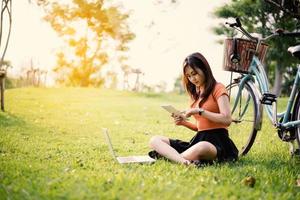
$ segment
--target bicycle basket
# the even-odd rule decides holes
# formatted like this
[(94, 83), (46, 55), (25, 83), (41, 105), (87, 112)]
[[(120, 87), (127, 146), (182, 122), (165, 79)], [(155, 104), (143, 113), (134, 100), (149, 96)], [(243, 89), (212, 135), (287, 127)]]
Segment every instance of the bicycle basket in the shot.
[[(230, 71), (242, 73), (249, 73), (249, 68), (254, 54), (256, 54), (261, 62), (263, 62), (267, 51), (268, 45), (264, 43), (261, 43), (258, 48), (257, 53), (256, 50), (257, 42), (245, 39), (237, 38), (235, 40), (231, 38), (229, 38), (224, 40), (224, 52), (223, 69), (227, 71)], [(234, 51), (234, 45), (236, 48), (236, 53), (238, 54), (239, 58), (239, 62), (235, 63), (232, 62), (231, 57), (233, 55)], [(235, 42), (236, 44), (233, 43)]]

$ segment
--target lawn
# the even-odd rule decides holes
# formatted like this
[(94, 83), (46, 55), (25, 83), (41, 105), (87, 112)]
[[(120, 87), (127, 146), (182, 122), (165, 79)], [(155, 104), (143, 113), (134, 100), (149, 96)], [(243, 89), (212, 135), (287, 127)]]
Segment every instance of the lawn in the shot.
[[(276, 131), (266, 119), (249, 154), (235, 163), (216, 165), (202, 168), (188, 167), (161, 160), (151, 165), (120, 165), (113, 160), (103, 137), (101, 128), (105, 127), (109, 129), (115, 150), (120, 155), (145, 154), (149, 151), (148, 142), (153, 135), (162, 134), (173, 138), (190, 139), (194, 133), (186, 129), (174, 125), (167, 112), (160, 108), (160, 104), (171, 104), (180, 109), (185, 109), (188, 105), (186, 97), (173, 94), (142, 94), (99, 89), (67, 88), (53, 89), (37, 88), (24, 88), (6, 90), (6, 113), (0, 112), (0, 199), (123, 199), (252, 199), (300, 199), (300, 188), (296, 184), (296, 180), (300, 178), (300, 161), (290, 156), (288, 144), (279, 140)], [(250, 187), (245, 184), (245, 178), (250, 176), (256, 179), (255, 186)]]

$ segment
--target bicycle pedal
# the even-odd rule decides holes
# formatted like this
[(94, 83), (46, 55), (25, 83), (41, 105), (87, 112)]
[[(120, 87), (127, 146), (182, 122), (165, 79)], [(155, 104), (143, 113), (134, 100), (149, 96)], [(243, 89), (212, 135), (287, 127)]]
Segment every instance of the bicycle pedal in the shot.
[(294, 138), (289, 135), (285, 135), (280, 139), (285, 142), (289, 142), (294, 140)]
[(277, 96), (275, 94), (269, 93), (264, 93), (262, 96), (261, 103), (263, 104), (272, 105), (272, 103), (277, 101)]

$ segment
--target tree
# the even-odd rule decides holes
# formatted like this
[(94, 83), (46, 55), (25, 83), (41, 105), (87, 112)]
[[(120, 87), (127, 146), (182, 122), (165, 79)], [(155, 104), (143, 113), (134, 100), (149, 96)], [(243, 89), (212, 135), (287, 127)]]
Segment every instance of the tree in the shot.
[(52, 1), (42, 0), (35, 1), (44, 8), (46, 12), (45, 19), (65, 42), (67, 48), (57, 53), (57, 63), (54, 70), (58, 75), (58, 82), (70, 86), (98, 86), (104, 83), (101, 74), (101, 70), (105, 64), (109, 62), (110, 56), (107, 52), (123, 52), (128, 50), (127, 43), (134, 38), (134, 34), (130, 31), (126, 21), (130, 15), (121, 12), (120, 6), (112, 6), (104, 0), (72, 0), (69, 4), (65, 4), (57, 0)]
[[(270, 4), (269, 4), (262, 0), (232, 0), (232, 2), (219, 8), (214, 12), (215, 16), (226, 19), (238, 17), (240, 18), (244, 26), (249, 32), (253, 32), (260, 33), (263, 37), (274, 32), (277, 28), (281, 28), (285, 30), (292, 31), (296, 30), (297, 20), (286, 14), (279, 9)], [(279, 95), (281, 91), (281, 86), (283, 75), (287, 66), (292, 66), (296, 59), (292, 59), (290, 54), (286, 51), (288, 47), (296, 43), (296, 38), (280, 38), (278, 37), (275, 39), (267, 41), (270, 46), (268, 51), (267, 58), (268, 63), (273, 63), (270, 68), (266, 69), (269, 73), (268, 73), (270, 78), (272, 79), (275, 78), (273, 89), (273, 93)], [(232, 35), (236, 34), (223, 25), (214, 28), (215, 33), (221, 35)], [(272, 73), (276, 77), (271, 77)]]
[(165, 81), (161, 81), (154, 86), (154, 91), (158, 92), (159, 93), (166, 92), (167, 87), (167, 83)]
[(136, 92), (140, 91), (141, 84), (140, 83), (140, 76), (143, 75), (143, 71), (142, 73), (141, 69), (137, 68), (133, 69), (131, 69), (131, 73), (134, 74), (136, 74), (136, 79), (133, 89), (133, 91), (137, 91)]
[(290, 1), (282, 0), (264, 0), (267, 2), (272, 4), (287, 14), (293, 16), (295, 18), (300, 19), (300, 1), (298, 0), (288, 0)]
[(121, 67), (121, 69), (123, 73), (123, 90), (128, 90), (129, 88), (129, 79), (128, 81), (129, 77), (129, 73), (130, 74), (132, 70), (129, 65), (123, 64)]
[(105, 84), (106, 84), (108, 88), (112, 89), (116, 89), (117, 87), (118, 80), (117, 77), (117, 73), (113, 71), (108, 71), (106, 74), (106, 79)]
[(286, 71), (283, 75), (282, 92), (283, 95), (288, 96), (289, 96), (292, 90), (293, 85), (295, 76), (296, 73), (297, 75), (298, 68), (294, 66), (290, 67), (289, 66), (286, 70)]
[(179, 94), (183, 94), (184, 93), (184, 89), (182, 83), (182, 75), (179, 75), (176, 79), (174, 85), (174, 91), (178, 92)]

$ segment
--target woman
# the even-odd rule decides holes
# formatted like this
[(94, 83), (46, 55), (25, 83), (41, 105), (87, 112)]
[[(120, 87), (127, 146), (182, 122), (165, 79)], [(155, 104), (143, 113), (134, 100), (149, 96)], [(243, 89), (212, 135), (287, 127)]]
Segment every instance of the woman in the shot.
[[(183, 83), (188, 94), (189, 94), (191, 101), (190, 109), (182, 112), (182, 115), (178, 115), (172, 114), (175, 124), (179, 126), (184, 126), (198, 133), (188, 142), (186, 142), (176, 139), (170, 139), (164, 136), (153, 136), (150, 141), (150, 147), (155, 150), (148, 154), (152, 157), (157, 157), (162, 156), (176, 162), (188, 165), (193, 162), (198, 163), (207, 163), (211, 164), (214, 161), (220, 162), (237, 160), (238, 156), (238, 150), (228, 135), (227, 127), (231, 124), (231, 113), (229, 99), (226, 89), (222, 83), (217, 83), (212, 73), (210, 66), (204, 56), (199, 53), (193, 53), (184, 60), (183, 69)], [(196, 124), (190, 122), (185, 119), (191, 116), (195, 117)]]

